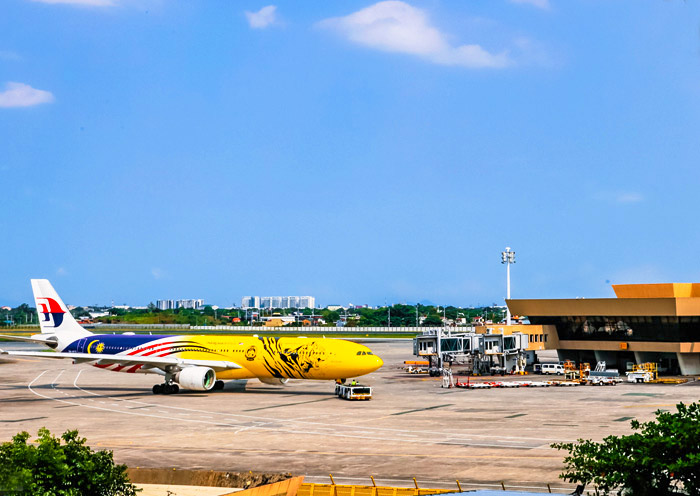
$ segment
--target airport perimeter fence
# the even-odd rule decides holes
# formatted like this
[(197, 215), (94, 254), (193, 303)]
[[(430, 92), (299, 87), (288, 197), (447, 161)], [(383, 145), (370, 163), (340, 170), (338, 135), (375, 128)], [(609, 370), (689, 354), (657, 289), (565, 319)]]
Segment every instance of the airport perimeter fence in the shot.
[(133, 329), (137, 330), (148, 329), (189, 329), (193, 327), (188, 324), (139, 324), (117, 323), (114, 324), (100, 323), (94, 324), (83, 324), (82, 326), (86, 328), (99, 329)]
[[(84, 328), (99, 332), (104, 331), (119, 331), (128, 330), (139, 331), (158, 330), (185, 331), (189, 330), (198, 331), (204, 331), (208, 333), (268, 333), (297, 335), (306, 333), (313, 334), (325, 334), (395, 334), (399, 335), (420, 334), (431, 328), (427, 327), (337, 327), (330, 326), (280, 327), (254, 326), (229, 326), (225, 325), (209, 326), (194, 326), (187, 324), (139, 324), (117, 323), (110, 324), (97, 323), (93, 324), (81, 324)], [(40, 333), (38, 325), (18, 325), (7, 328), (7, 331), (26, 331), (35, 330)]]

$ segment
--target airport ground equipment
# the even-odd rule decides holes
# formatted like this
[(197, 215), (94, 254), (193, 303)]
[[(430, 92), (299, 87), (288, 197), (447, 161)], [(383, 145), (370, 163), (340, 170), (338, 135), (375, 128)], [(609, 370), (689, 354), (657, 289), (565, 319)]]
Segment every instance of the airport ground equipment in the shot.
[(525, 388), (529, 387), (532, 388), (556, 386), (560, 384), (559, 381), (478, 381), (480, 382), (471, 381), (469, 377), (467, 377), (467, 382), (461, 382), (457, 381), (454, 386), (458, 388), (470, 389), (513, 388)]
[(410, 365), (404, 368), (405, 371), (410, 374), (428, 374), (429, 372), (428, 368), (418, 367), (413, 366)]
[(592, 385), (615, 385), (620, 382), (622, 382), (617, 369), (607, 369), (605, 361), (599, 361), (596, 365), (595, 370), (588, 371), (587, 382)]
[(335, 394), (340, 398), (348, 400), (370, 400), (372, 397), (372, 388), (369, 386), (358, 384), (352, 385), (336, 384), (335, 390)]
[(564, 380), (568, 383), (574, 383), (596, 385), (615, 385), (620, 382), (619, 373), (616, 369), (607, 369), (604, 361), (598, 362), (593, 371), (589, 363), (582, 363), (577, 367), (575, 362), (567, 360), (563, 363), (564, 371)]
[(628, 382), (645, 383), (656, 381), (658, 378), (658, 368), (656, 363), (650, 362), (633, 365), (632, 371), (626, 373)]
[(451, 388), (455, 386), (455, 384), (453, 376), (451, 369), (443, 369), (442, 382), (442, 387), (445, 388)]
[(626, 373), (628, 382), (639, 383), (670, 384), (680, 384), (688, 382), (688, 379), (680, 378), (659, 378), (658, 373), (658, 364), (653, 362), (648, 362), (637, 365), (633, 365), (632, 371)]
[(571, 381), (586, 382), (586, 379), (590, 370), (590, 363), (582, 363), (577, 368), (575, 362), (568, 360), (563, 363), (564, 371), (564, 377), (565, 381)]
[(412, 374), (425, 374), (429, 372), (429, 368), (430, 362), (426, 360), (408, 360), (404, 362), (404, 369), (407, 373)]
[(436, 377), (441, 375), (445, 364), (461, 366), (469, 375), (481, 375), (488, 374), (494, 371), (501, 374), (510, 373), (522, 373), (527, 363), (529, 336), (523, 333), (514, 333), (510, 335), (497, 334), (459, 333), (446, 332), (441, 328), (423, 331), (424, 333), (414, 338), (414, 355), (420, 358), (427, 358), (429, 362), (429, 374)]

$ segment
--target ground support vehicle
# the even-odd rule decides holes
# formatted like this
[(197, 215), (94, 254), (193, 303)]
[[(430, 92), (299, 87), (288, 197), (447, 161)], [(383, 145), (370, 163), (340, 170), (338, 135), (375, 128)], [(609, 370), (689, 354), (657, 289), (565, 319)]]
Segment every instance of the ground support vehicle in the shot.
[(658, 373), (657, 364), (652, 362), (651, 362), (634, 365), (632, 371), (626, 373), (628, 382), (644, 383), (653, 382), (657, 379)]
[(558, 364), (551, 364), (547, 363), (540, 365), (540, 373), (544, 375), (548, 375), (553, 374), (560, 375), (564, 374), (565, 369), (562, 365)]
[(597, 363), (595, 370), (589, 370), (586, 379), (589, 384), (594, 385), (615, 385), (623, 380), (619, 378), (619, 373), (617, 369), (607, 369), (605, 361), (601, 361)]
[(352, 385), (336, 384), (335, 393), (339, 398), (350, 400), (370, 400), (372, 397), (372, 388), (369, 386), (357, 384)]

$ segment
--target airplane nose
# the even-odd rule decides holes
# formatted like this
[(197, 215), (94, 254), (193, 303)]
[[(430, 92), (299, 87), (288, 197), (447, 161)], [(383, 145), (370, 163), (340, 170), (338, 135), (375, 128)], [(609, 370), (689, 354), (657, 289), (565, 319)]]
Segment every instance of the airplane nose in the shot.
[(375, 369), (373, 370), (376, 370), (382, 367), (383, 363), (383, 360), (377, 356), (375, 356)]

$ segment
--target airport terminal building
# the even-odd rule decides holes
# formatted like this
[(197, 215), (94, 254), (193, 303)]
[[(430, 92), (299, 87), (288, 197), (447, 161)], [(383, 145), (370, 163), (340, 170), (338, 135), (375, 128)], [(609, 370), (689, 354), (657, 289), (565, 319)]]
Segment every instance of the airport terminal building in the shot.
[(604, 359), (609, 367), (617, 367), (622, 373), (630, 362), (658, 362), (660, 371), (674, 374), (693, 375), (700, 374), (700, 283), (670, 283), (666, 284), (644, 284), (612, 285), (617, 298), (537, 299), (512, 299), (506, 301), (512, 314), (527, 316), (532, 325), (541, 325), (545, 336), (544, 348), (557, 350), (560, 360), (569, 359), (593, 364)]

